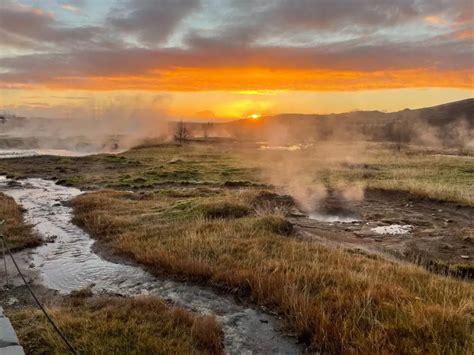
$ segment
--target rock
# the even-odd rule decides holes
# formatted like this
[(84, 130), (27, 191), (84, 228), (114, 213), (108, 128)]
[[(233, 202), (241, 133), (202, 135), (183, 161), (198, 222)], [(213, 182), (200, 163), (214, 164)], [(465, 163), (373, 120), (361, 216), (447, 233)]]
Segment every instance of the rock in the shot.
[(13, 345), (9, 346), (0, 348), (0, 354), (5, 355), (25, 355), (24, 351), (22, 347), (18, 345)]
[(301, 212), (296, 210), (292, 210), (290, 213), (290, 216), (293, 217), (307, 217), (307, 215)]
[(17, 299), (14, 297), (10, 297), (6, 302), (7, 305), (11, 306), (17, 303), (18, 303), (18, 299)]
[(52, 235), (48, 237), (45, 240), (46, 243), (52, 243), (57, 239), (57, 235)]
[(18, 339), (14, 330), (8, 318), (6, 317), (1, 317), (0, 320), (0, 354), (3, 354), (2, 345), (6, 346), (11, 345), (18, 345)]
[(374, 234), (369, 231), (357, 231), (353, 233), (358, 237), (363, 238), (368, 237), (373, 235)]

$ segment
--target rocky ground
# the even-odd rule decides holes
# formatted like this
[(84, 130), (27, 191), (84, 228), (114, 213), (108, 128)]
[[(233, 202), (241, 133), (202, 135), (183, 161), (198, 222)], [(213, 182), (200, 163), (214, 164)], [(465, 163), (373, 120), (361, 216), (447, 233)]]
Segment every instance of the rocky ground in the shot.
[(329, 196), (312, 215), (292, 219), (303, 236), (320, 240), (325, 243), (342, 245), (354, 249), (386, 253), (401, 259), (418, 263), (436, 272), (471, 278), (474, 277), (474, 209), (454, 203), (421, 198), (405, 192), (368, 189), (362, 201), (346, 201), (334, 194)]

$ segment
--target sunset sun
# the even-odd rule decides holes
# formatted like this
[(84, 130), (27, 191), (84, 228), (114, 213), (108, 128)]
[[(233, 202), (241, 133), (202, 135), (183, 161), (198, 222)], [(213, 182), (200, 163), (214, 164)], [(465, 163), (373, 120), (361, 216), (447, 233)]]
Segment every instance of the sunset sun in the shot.
[(254, 113), (250, 115), (247, 117), (253, 120), (256, 120), (260, 118), (262, 116), (259, 114)]

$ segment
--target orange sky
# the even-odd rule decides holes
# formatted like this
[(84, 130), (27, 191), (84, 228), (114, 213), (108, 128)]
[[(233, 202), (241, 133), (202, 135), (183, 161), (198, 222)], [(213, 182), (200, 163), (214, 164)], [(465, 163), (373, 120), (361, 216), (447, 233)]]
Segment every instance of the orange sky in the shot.
[(294, 1), (288, 0), (235, 2), (228, 0), (192, 0), (182, 1), (152, 0), (106, 0), (102, 1), (78, 0), (3, 0), (0, 5), (0, 108), (27, 116), (80, 118), (85, 116), (104, 117), (108, 115), (175, 117), (190, 119), (235, 119), (253, 114), (274, 114), (287, 112), (324, 113), (358, 110), (396, 110), (421, 107), (474, 97), (474, 12), (471, 0), (453, 0), (448, 4), (441, 0), (422, 0), (411, 3), (403, 1), (381, 1), (377, 7), (366, 6), (357, 1), (335, 0)]
[(171, 70), (157, 70), (145, 75), (123, 76), (57, 77), (53, 82), (46, 82), (39, 85), (24, 85), (24, 88), (46, 88), (59, 90), (70, 89), (77, 89), (97, 91), (126, 90), (171, 91), (239, 91), (266, 90), (341, 91), (374, 90), (381, 89), (398, 88), (449, 87), (472, 89), (474, 80), (474, 73), (469, 70), (453, 70), (440, 72), (428, 69), (386, 70), (369, 72), (336, 70), (312, 70), (253, 68), (178, 68)]

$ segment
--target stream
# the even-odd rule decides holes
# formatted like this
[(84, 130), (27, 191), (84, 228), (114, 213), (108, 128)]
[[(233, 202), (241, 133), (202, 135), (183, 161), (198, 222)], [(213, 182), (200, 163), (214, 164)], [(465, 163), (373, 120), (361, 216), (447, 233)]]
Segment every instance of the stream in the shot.
[(98, 293), (105, 291), (127, 296), (154, 295), (170, 301), (179, 306), (197, 313), (215, 316), (223, 325), (225, 351), (230, 354), (255, 353), (262, 354), (295, 354), (303, 352), (295, 339), (281, 334), (281, 322), (276, 318), (255, 308), (240, 304), (232, 296), (219, 294), (208, 288), (154, 276), (137, 266), (111, 262), (94, 253), (92, 249), (93, 241), (88, 234), (71, 222), (72, 209), (64, 203), (82, 193), (79, 189), (57, 185), (52, 181), (40, 179), (27, 179), (19, 181), (13, 181), (2, 177), (0, 181), (0, 191), (14, 198), (25, 210), (25, 221), (34, 225), (37, 232), (46, 240), (55, 240), (32, 250), (32, 262), (34, 269), (39, 272), (40, 282), (45, 286), (64, 294), (93, 284), (93, 290)]

